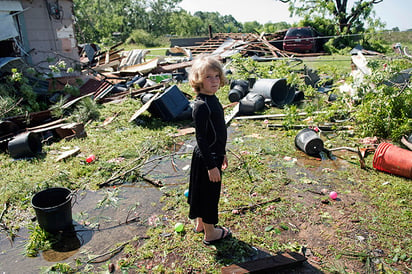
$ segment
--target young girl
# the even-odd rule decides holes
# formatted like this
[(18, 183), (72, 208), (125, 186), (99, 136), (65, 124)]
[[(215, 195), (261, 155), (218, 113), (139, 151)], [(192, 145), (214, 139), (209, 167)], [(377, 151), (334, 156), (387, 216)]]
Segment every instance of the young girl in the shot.
[(230, 229), (215, 225), (218, 223), (218, 206), (221, 188), (221, 170), (226, 168), (228, 163), (225, 150), (227, 138), (227, 133), (223, 109), (218, 99), (215, 95), (219, 88), (225, 85), (226, 80), (220, 63), (217, 59), (211, 56), (202, 55), (195, 59), (192, 65), (189, 77), (189, 82), (197, 95), (193, 108), (192, 114), (195, 125), (197, 146), (194, 149), (192, 157), (188, 201), (190, 205), (189, 219), (196, 219), (195, 232), (200, 232), (204, 231), (205, 234), (203, 242), (207, 245), (212, 244), (231, 235)]

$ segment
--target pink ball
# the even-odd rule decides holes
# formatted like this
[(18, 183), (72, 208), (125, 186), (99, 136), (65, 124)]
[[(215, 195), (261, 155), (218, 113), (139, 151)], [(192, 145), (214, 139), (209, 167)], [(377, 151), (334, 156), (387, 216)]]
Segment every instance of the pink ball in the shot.
[(329, 193), (329, 197), (334, 200), (337, 198), (337, 193), (334, 191), (333, 191)]

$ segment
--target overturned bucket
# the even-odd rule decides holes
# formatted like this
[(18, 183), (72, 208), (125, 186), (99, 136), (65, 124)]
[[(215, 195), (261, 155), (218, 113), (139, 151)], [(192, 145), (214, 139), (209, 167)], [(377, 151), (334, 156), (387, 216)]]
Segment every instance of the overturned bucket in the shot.
[(49, 232), (54, 233), (60, 231), (67, 231), (72, 229), (72, 203), (71, 203), (73, 195), (69, 189), (65, 188), (55, 187), (57, 188), (50, 188), (37, 193), (33, 196), (31, 202), (34, 209), (36, 213), (37, 220), (41, 228)]
[(11, 157), (15, 159), (29, 157), (33, 157), (42, 151), (42, 145), (40, 139), (36, 133), (30, 132), (25, 132), (14, 137), (8, 144), (8, 151)]
[(295, 145), (304, 152), (309, 155), (313, 156), (317, 155), (321, 152), (323, 151), (324, 147), (323, 141), (319, 138), (317, 132), (314, 130), (309, 128), (305, 128), (298, 133), (295, 138)]
[(293, 101), (294, 94), (294, 90), (293, 90), (287, 86), (287, 82), (285, 78), (279, 79), (258, 79), (255, 83), (253, 87), (253, 92), (262, 95), (266, 99), (271, 99), (272, 105), (278, 107), (282, 107), (287, 104)]
[(412, 178), (412, 151), (407, 150), (393, 145), (388, 143), (381, 143), (376, 150), (373, 159), (373, 167), (378, 170), (408, 178)]
[(263, 110), (265, 105), (265, 101), (262, 95), (255, 93), (248, 93), (246, 96), (239, 101), (239, 113), (242, 114), (252, 114), (258, 111)]

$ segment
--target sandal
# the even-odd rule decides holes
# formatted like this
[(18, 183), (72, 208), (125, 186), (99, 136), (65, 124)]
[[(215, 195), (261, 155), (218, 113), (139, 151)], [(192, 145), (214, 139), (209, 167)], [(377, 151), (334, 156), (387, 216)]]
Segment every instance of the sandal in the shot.
[[(226, 229), (220, 226), (216, 226), (216, 228), (221, 229), (222, 232), (221, 237), (215, 240), (211, 240), (209, 241), (203, 240), (203, 243), (206, 245), (212, 245), (226, 238), (229, 238), (231, 236), (231, 232), (230, 230), (226, 228)], [(226, 236), (225, 234), (226, 231)]]

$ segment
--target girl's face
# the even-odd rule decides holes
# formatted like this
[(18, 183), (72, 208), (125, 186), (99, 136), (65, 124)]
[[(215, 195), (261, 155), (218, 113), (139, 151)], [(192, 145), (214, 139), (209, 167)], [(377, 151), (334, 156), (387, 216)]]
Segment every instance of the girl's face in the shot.
[(208, 69), (203, 77), (202, 86), (200, 90), (200, 93), (208, 95), (213, 95), (217, 92), (220, 87), (220, 78), (219, 71), (211, 69)]

